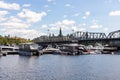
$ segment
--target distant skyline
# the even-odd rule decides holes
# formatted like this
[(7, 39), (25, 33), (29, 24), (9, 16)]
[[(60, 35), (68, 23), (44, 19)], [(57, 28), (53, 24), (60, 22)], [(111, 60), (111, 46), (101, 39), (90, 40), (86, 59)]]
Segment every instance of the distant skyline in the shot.
[(41, 35), (48, 35), (48, 33), (58, 35), (60, 27), (61, 27), (63, 34), (66, 35), (70, 33), (72, 33), (76, 31), (98, 32), (103, 32), (107, 34), (110, 32), (118, 30), (120, 30), (120, 0), (0, 0), (0, 35), (4, 35), (2, 36), (8, 35), (21, 37), (25, 38), (29, 39), (28, 38), (32, 39), (40, 36)]

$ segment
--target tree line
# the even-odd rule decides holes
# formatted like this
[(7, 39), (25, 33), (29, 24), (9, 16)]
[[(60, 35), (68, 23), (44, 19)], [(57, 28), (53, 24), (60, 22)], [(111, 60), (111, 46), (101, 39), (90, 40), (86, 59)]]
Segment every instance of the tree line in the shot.
[(7, 36), (1, 36), (0, 34), (0, 45), (14, 45), (12, 44), (16, 45), (20, 45), (18, 44), (23, 43), (32, 42), (30, 41), (32, 40), (23, 38), (17, 37), (10, 37), (9, 35)]

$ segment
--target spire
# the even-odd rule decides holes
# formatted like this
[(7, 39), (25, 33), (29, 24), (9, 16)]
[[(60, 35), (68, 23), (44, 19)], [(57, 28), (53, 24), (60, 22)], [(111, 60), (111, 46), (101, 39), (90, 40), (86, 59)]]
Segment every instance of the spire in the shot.
[(62, 37), (63, 36), (62, 33), (61, 26), (60, 28), (59, 35), (57, 36)]

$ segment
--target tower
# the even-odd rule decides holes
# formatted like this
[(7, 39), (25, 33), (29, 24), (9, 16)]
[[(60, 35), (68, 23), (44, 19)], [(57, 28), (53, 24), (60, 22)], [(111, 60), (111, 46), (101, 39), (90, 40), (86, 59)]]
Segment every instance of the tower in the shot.
[(59, 35), (57, 36), (62, 37), (63, 36), (62, 33), (61, 26), (60, 28)]

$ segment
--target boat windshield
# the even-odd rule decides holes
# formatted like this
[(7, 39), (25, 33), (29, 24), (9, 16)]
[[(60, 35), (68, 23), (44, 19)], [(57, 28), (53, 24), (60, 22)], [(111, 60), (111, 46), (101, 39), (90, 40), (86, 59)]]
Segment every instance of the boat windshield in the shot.
[(33, 48), (37, 49), (38, 47), (38, 45), (36, 44), (31, 44), (30, 46)]

